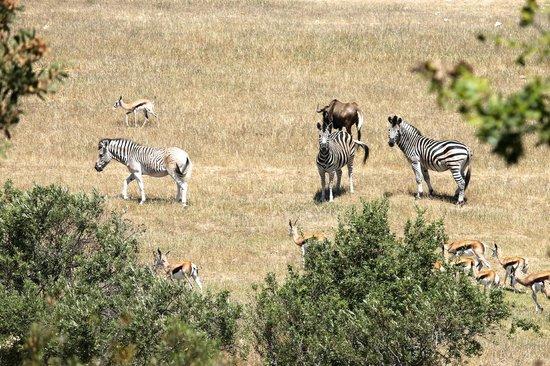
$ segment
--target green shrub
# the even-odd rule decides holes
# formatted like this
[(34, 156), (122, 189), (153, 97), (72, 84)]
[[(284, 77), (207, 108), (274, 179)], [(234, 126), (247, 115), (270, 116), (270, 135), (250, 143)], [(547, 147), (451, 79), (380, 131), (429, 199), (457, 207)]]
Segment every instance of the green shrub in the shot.
[(220, 350), (231, 353), (236, 351), (235, 339), (240, 307), (231, 303), (227, 292), (202, 294), (188, 289), (183, 282), (171, 281), (156, 276), (151, 269), (138, 265), (136, 232), (118, 215), (105, 213), (102, 198), (97, 195), (71, 194), (59, 187), (35, 187), (26, 192), (16, 189), (8, 182), (0, 192), (0, 364), (21, 364), (25, 359), (28, 364), (59, 363), (141, 364), (207, 364), (217, 358)]
[(491, 325), (509, 316), (501, 291), (491, 291), (486, 295), (468, 278), (452, 271), (440, 272), (433, 270), (433, 264), (438, 258), (438, 249), (445, 238), (442, 222), (427, 222), (420, 211), (414, 221), (407, 222), (403, 240), (398, 239), (389, 229), (387, 217), (388, 205), (387, 200), (364, 204), (361, 212), (352, 211), (339, 225), (334, 242), (320, 242), (310, 246), (304, 273), (298, 273), (290, 267), (285, 281), (280, 285), (273, 275), (268, 275), (264, 283), (258, 288), (251, 316), (251, 325), (255, 348), (267, 363), (274, 365), (310, 365), (420, 364), (424, 365), (448, 363), (482, 352), (477, 337), (489, 331)]

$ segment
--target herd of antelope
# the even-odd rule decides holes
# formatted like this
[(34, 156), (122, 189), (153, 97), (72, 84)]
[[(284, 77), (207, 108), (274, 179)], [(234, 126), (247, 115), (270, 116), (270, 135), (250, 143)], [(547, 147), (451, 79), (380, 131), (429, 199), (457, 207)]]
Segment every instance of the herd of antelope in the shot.
[[(501, 258), (499, 246), (495, 243), (491, 250), (492, 256), (505, 273), (502, 281), (497, 269), (492, 267), (486, 256), (487, 244), (477, 240), (460, 240), (442, 246), (442, 259), (433, 264), (435, 271), (446, 271), (446, 268), (455, 267), (462, 269), (464, 273), (471, 276), (486, 289), (491, 287), (504, 286), (508, 282), (513, 290), (517, 292), (516, 283), (530, 289), (536, 312), (542, 312), (543, 308), (538, 302), (537, 293), (542, 292), (550, 299), (550, 285), (544, 286), (550, 279), (550, 270), (528, 274), (528, 263), (526, 258), (517, 256)], [(127, 165), (131, 174), (125, 181), (122, 197), (127, 198), (127, 184), (134, 179), (138, 180), (142, 195), (142, 204), (145, 200), (141, 178), (142, 174), (157, 176), (171, 175), (178, 185), (178, 200), (180, 200), (180, 189), (186, 192), (187, 180), (190, 176), (191, 162), (184, 151), (185, 159), (176, 159), (169, 153), (170, 149), (158, 149), (138, 146), (133, 149), (151, 155), (150, 163), (145, 158), (139, 159), (139, 153), (132, 154), (125, 140), (113, 142), (107, 138), (100, 142), (100, 158), (96, 164), (96, 170), (101, 171), (111, 158)], [(419, 186), (418, 199), (422, 193), (422, 177), (428, 185), (433, 194), (427, 170), (436, 170), (453, 169), (445, 164), (438, 151), (456, 149), (455, 157), (462, 153), (467, 159), (456, 169), (461, 175), (455, 178), (459, 186), (457, 190), (458, 203), (463, 205), (463, 196), (469, 180), (469, 161), (471, 154), (470, 149), (454, 140), (438, 141), (425, 145), (422, 140), (435, 141), (422, 136), (418, 130), (396, 116), (388, 117), (391, 125), (389, 145), (393, 146), (400, 134), (405, 134), (409, 131), (418, 136), (413, 138), (418, 147), (409, 141), (401, 148), (413, 165)], [(322, 109), (317, 108), (317, 113), (322, 114), (323, 125), (318, 124), (319, 133), (326, 141), (329, 129), (347, 130), (343, 133), (351, 135), (351, 127), (355, 125), (360, 139), (364, 116), (356, 103), (342, 103), (335, 99)], [(202, 285), (197, 264), (187, 260), (180, 261), (172, 266), (167, 259), (169, 251), (163, 254), (159, 248), (153, 254), (153, 268), (157, 274), (173, 279), (185, 279), (191, 288), (195, 285), (202, 290)], [(294, 243), (300, 248), (304, 266), (309, 244), (328, 239), (323, 232), (300, 232), (296, 221), (289, 220), (289, 235)], [(125, 122), (128, 127), (128, 114), (134, 114), (134, 125), (137, 125), (137, 115), (142, 113), (144, 117), (142, 127), (148, 122), (150, 114), (156, 117), (152, 101), (144, 99), (128, 104), (124, 103), (121, 96), (115, 103), (113, 109), (122, 108), (125, 112)], [(336, 166), (339, 186), (342, 166), (349, 163), (347, 159), (339, 164), (331, 161), (332, 165)], [(365, 161), (368, 156), (368, 148), (363, 142), (349, 138), (351, 145), (356, 144), (365, 148)], [(351, 168), (348, 164), (350, 179), (350, 191), (353, 192), (352, 173)], [(322, 185), (322, 192), (324, 197), (324, 171), (320, 170)], [(174, 165), (173, 172), (166, 168), (167, 160)], [(330, 200), (332, 200), (332, 183), (330, 183)], [(105, 140), (114, 147), (107, 149)], [(181, 200), (186, 205), (185, 193)], [(105, 163), (105, 154), (111, 155)], [(415, 168), (415, 158), (419, 168)], [(329, 181), (333, 179), (329, 171)], [(520, 272), (527, 276), (521, 276)]]
[[(494, 269), (486, 258), (487, 244), (477, 240), (459, 240), (442, 246), (442, 260), (436, 261), (433, 265), (435, 270), (445, 272), (446, 268), (454, 266), (463, 270), (465, 274), (472, 276), (477, 282), (484, 286), (485, 290), (492, 287), (505, 286), (508, 280), (513, 291), (518, 292), (515, 285), (518, 283), (531, 290), (531, 296), (534, 302), (536, 312), (542, 312), (543, 308), (538, 301), (537, 296), (538, 291), (550, 298), (550, 287), (544, 284), (550, 280), (550, 270), (536, 272), (528, 275), (528, 262), (526, 258), (518, 256), (501, 257), (499, 246), (495, 243), (491, 249), (492, 255), (505, 272), (504, 278), (502, 281), (497, 269)], [(302, 260), (304, 264), (308, 246), (317, 241), (327, 240), (327, 236), (321, 232), (300, 232), (295, 221), (289, 220), (289, 235), (295, 244), (300, 248), (302, 255)], [(527, 276), (519, 277), (520, 272)]]

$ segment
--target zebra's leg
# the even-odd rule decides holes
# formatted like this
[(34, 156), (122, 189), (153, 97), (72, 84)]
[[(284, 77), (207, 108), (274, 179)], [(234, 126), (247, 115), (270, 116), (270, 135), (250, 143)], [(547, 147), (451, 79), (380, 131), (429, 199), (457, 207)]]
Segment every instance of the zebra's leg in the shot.
[(337, 181), (336, 182), (336, 190), (339, 191), (340, 191), (341, 184), (342, 170), (343, 169), (338, 169), (336, 172)]
[(431, 197), (434, 193), (434, 191), (430, 181), (429, 173), (427, 168), (423, 166), (421, 166), (422, 173), (424, 180), (428, 186), (429, 190), (429, 194)]
[(169, 170), (169, 175), (173, 178), (177, 185), (178, 185), (179, 191), (178, 190), (179, 199), (183, 205), (183, 206), (187, 206), (187, 197), (188, 183), (183, 179), (176, 173), (172, 171), (171, 173)]
[(329, 202), (333, 202), (333, 183), (335, 172), (333, 171), (331, 172), (329, 172)]
[(133, 111), (134, 117), (134, 126), (136, 127), (138, 126), (137, 121), (137, 113), (139, 113), (135, 110)]
[(412, 167), (413, 171), (415, 174), (415, 178), (417, 185), (417, 190), (416, 199), (420, 199), (423, 194), (422, 179), (422, 171), (420, 162), (416, 161), (412, 161)]
[(325, 173), (323, 170), (319, 169), (319, 173), (321, 182), (321, 200), (323, 203), (326, 199), (325, 192), (325, 183), (326, 185), (325, 177)]
[(123, 184), (122, 195), (123, 199), (128, 199), (127, 188), (128, 188), (128, 184), (132, 182), (135, 178), (136, 179), (133, 173), (132, 173), (124, 180)]
[(176, 200), (178, 203), (181, 199), (181, 189), (178, 183), (176, 181), (176, 190), (177, 188)]
[(350, 159), (350, 160), (347, 165), (349, 181), (350, 193), (354, 193), (353, 174), (353, 159)]
[(140, 203), (141, 204), (143, 204), (146, 200), (145, 192), (144, 191), (144, 187), (143, 178), (141, 173), (134, 173), (135, 179), (137, 180), (140, 191), (141, 198)]
[(454, 179), (457, 184), (457, 189), (455, 193), (455, 197), (457, 197), (457, 205), (463, 205), (464, 203), (465, 186), (465, 182), (464, 178), (463, 178), (459, 167), (458, 167), (451, 169), (452, 174)]

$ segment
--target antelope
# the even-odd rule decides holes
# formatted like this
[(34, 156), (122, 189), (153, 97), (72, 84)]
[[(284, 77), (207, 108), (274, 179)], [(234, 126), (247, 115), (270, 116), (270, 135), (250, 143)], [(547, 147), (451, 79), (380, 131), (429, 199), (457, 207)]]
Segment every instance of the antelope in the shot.
[(450, 254), (452, 258), (465, 254), (477, 257), (486, 267), (490, 268), (491, 266), (485, 257), (486, 245), (480, 241), (476, 240), (470, 240), (459, 240), (454, 242), (447, 246), (443, 244), (443, 252), (446, 250)]
[(153, 267), (156, 273), (160, 273), (164, 272), (165, 276), (171, 279), (186, 279), (192, 290), (194, 286), (189, 278), (192, 278), (201, 291), (202, 289), (202, 283), (200, 278), (197, 265), (188, 260), (181, 261), (176, 265), (170, 265), (166, 256), (171, 252), (169, 251), (163, 254), (158, 247), (156, 252), (153, 252), (154, 256)]
[(527, 260), (523, 257), (516, 256), (500, 258), (500, 249), (496, 243), (494, 245), (494, 249), (491, 248), (493, 257), (496, 258), (500, 265), (504, 268), (506, 272), (504, 282), (506, 285), (506, 280), (510, 277), (510, 284), (515, 291), (515, 286), (514, 279), (519, 268), (526, 275), (528, 270), (528, 265)]
[(299, 246), (301, 250), (303, 263), (305, 264), (305, 257), (307, 248), (312, 240), (322, 241), (327, 239), (323, 233), (319, 232), (302, 232), (298, 233), (298, 229), (296, 225), (298, 220), (296, 219), (294, 223), (292, 223), (292, 220), (289, 220), (289, 235), (293, 240), (296, 245)]
[(543, 307), (537, 302), (537, 292), (545, 293), (546, 297), (550, 299), (550, 289), (545, 286), (545, 282), (550, 281), (550, 270), (540, 271), (541, 272), (534, 273), (523, 278), (518, 277), (514, 277), (514, 285), (516, 281), (522, 285), (531, 289), (532, 293), (531, 296), (535, 304), (536, 312), (543, 312)]
[(491, 269), (486, 269), (478, 270), (478, 267), (473, 267), (474, 273), (476, 280), (484, 286), (484, 290), (487, 291), (487, 287), (498, 286), (500, 283), (500, 278), (498, 274), (495, 270)]
[(114, 103), (113, 109), (121, 108), (125, 110), (125, 122), (126, 126), (129, 126), (128, 121), (128, 115), (133, 113), (134, 117), (134, 125), (137, 125), (137, 114), (142, 111), (144, 116), (144, 121), (141, 127), (145, 126), (149, 119), (149, 114), (150, 114), (158, 118), (154, 111), (154, 105), (152, 101), (146, 99), (142, 99), (134, 101), (133, 103), (127, 104), (122, 100), (122, 96), (120, 96), (118, 100)]
[(438, 260), (433, 263), (433, 269), (434, 271), (445, 272), (446, 270), (442, 261)]
[(464, 273), (466, 274), (470, 274), (474, 268), (476, 268), (480, 270), (482, 266), (480, 261), (475, 257), (471, 256), (463, 256), (465, 257), (460, 257), (455, 259), (454, 263), (455, 265), (463, 267)]

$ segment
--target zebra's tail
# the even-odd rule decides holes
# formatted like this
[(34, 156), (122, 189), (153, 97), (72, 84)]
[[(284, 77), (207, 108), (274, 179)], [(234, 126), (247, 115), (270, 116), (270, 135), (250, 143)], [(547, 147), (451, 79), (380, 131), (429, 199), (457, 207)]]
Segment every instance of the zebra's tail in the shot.
[(367, 144), (358, 140), (353, 140), (354, 143), (360, 146), (364, 149), (364, 155), (363, 164), (365, 164), (369, 156), (369, 148)]
[(364, 117), (363, 112), (359, 109), (357, 109), (357, 115), (358, 119), (357, 122), (358, 140), (361, 140), (361, 129), (364, 121)]
[(183, 163), (179, 163), (177, 164), (178, 172), (183, 178), (186, 181), (191, 178), (192, 169), (192, 165), (191, 161), (188, 156), (187, 156), (185, 161)]
[(465, 181), (465, 187), (464, 189), (466, 190), (469, 184), (470, 179), (471, 175), (471, 168), (470, 163), (472, 155), (471, 151), (468, 148), (468, 155), (466, 160), (462, 166), (461, 173)]

